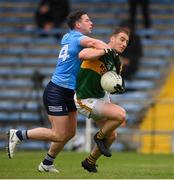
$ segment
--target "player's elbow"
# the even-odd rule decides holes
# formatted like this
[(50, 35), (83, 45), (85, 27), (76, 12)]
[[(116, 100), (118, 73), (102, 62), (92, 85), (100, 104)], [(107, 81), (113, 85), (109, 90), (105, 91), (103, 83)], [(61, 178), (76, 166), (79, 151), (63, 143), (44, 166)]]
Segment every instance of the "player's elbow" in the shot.
[(88, 47), (94, 47), (95, 48), (99, 46), (100, 44), (100, 46), (103, 45), (103, 42), (99, 40), (93, 39), (95, 40), (93, 40), (88, 43)]
[(86, 53), (83, 51), (81, 51), (78, 56), (79, 56), (80, 61), (81, 60), (84, 60), (86, 56)]

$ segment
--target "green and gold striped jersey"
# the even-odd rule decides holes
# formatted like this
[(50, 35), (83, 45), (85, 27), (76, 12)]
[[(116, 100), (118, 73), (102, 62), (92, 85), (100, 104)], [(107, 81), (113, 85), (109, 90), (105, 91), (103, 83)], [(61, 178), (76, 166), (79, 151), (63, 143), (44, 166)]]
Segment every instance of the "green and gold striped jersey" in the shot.
[(119, 64), (120, 62), (119, 72), (120, 70), (122, 65), (121, 64), (118, 56), (116, 59), (112, 60), (113, 59), (106, 60), (103, 58), (98, 59), (100, 60), (84, 61), (82, 62), (81, 66), (77, 79), (77, 83), (76, 94), (78, 99), (95, 98), (100, 98), (104, 97), (105, 93), (105, 92), (102, 88), (100, 82), (101, 77), (105, 72), (113, 70), (114, 71), (116, 71), (116, 67), (118, 67), (118, 62)]

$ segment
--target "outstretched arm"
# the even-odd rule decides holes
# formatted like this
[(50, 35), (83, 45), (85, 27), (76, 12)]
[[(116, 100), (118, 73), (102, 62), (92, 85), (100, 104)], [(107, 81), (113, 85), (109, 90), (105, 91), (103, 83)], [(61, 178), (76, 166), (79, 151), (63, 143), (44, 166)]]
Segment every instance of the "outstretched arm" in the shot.
[(80, 41), (80, 44), (84, 47), (90, 48), (88, 47), (90, 47), (98, 49), (109, 49), (109, 46), (104, 42), (100, 40), (88, 37), (86, 37)]
[(104, 49), (100, 49), (88, 48), (84, 48), (81, 52), (80, 50), (79, 57), (81, 60), (95, 60), (102, 56), (106, 53), (106, 50)]

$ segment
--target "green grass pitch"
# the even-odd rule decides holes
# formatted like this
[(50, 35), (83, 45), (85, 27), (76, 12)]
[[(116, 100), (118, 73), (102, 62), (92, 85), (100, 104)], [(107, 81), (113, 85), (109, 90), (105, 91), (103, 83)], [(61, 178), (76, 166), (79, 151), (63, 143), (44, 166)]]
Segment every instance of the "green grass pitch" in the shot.
[(41, 173), (37, 171), (37, 166), (42, 160), (45, 155), (45, 151), (17, 151), (13, 159), (8, 159), (5, 151), (0, 151), (0, 178), (5, 179), (59, 179), (147, 179), (174, 179), (174, 155), (145, 155), (133, 153), (113, 153), (112, 158), (107, 158), (103, 156), (99, 159), (98, 164), (98, 173), (89, 173), (81, 167), (81, 162), (87, 155), (86, 153), (70, 152), (62, 152), (57, 158), (55, 162), (56, 167), (59, 169), (60, 173)]

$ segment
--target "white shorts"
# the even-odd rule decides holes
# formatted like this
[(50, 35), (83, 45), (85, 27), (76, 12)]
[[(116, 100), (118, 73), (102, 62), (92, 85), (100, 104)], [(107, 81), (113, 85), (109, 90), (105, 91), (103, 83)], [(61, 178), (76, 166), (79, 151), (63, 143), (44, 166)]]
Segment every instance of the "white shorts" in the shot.
[(75, 102), (78, 112), (84, 115), (89, 118), (91, 118), (95, 120), (98, 120), (102, 118), (101, 114), (101, 110), (102, 110), (104, 104), (110, 102), (110, 98), (108, 93), (107, 92), (103, 98), (93, 98), (81, 99), (77, 99), (76, 94), (74, 97)]

